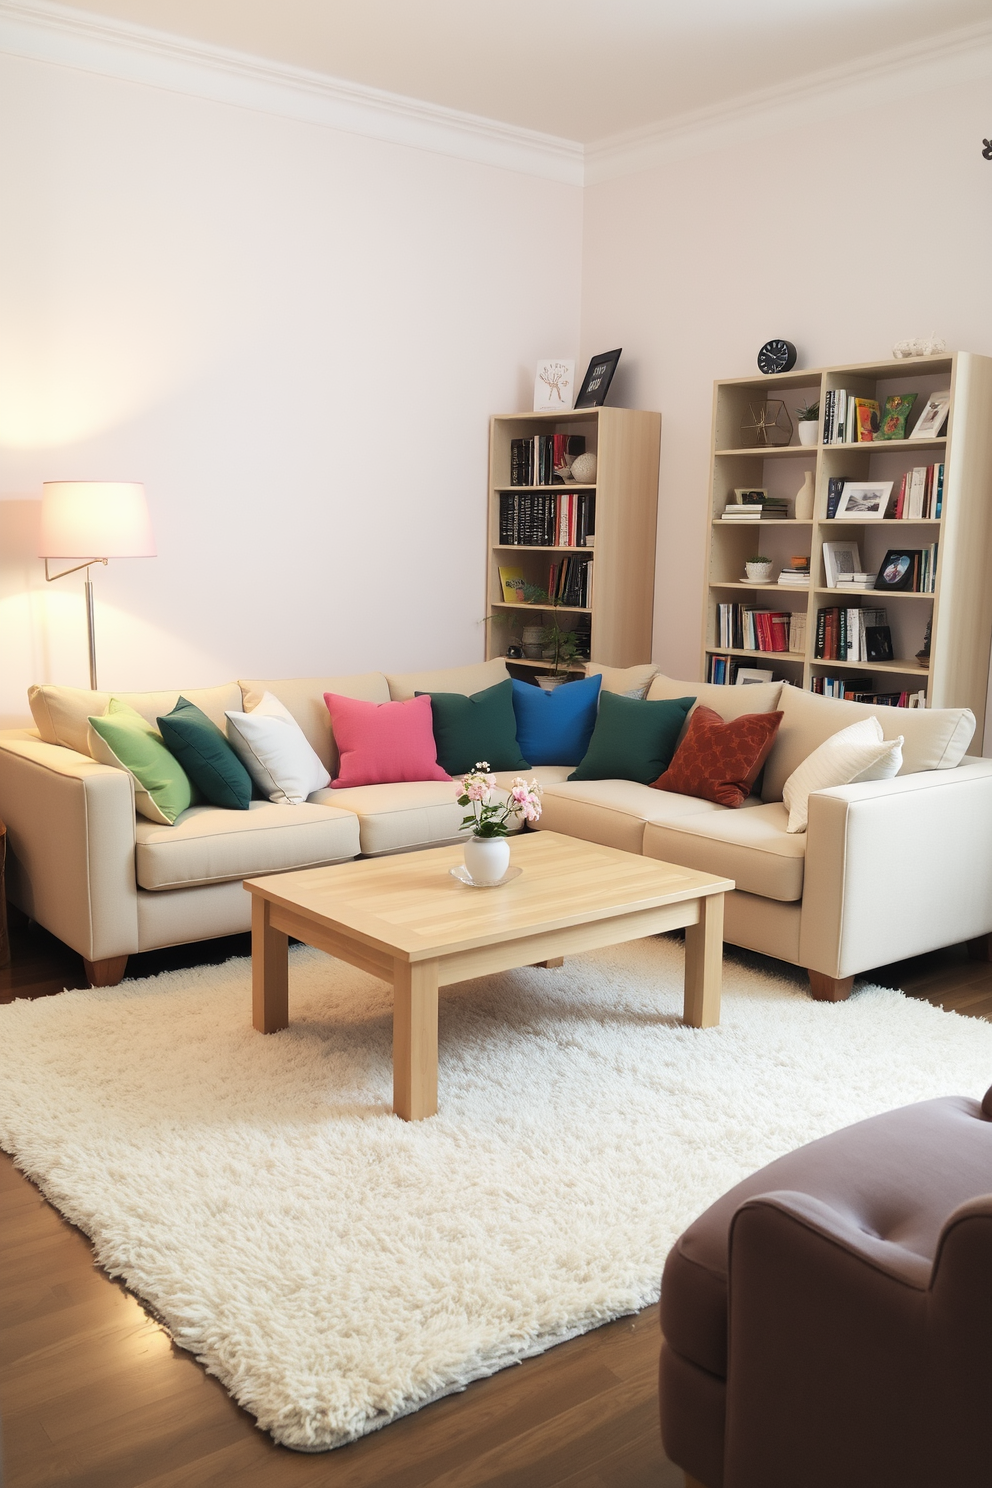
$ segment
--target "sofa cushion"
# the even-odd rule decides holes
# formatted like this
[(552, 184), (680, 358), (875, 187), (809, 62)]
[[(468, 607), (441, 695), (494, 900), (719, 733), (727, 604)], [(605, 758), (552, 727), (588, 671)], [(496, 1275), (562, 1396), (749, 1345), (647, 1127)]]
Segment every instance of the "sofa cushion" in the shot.
[(780, 712), (749, 713), (727, 722), (706, 705), (698, 705), (691, 713), (685, 734), (668, 768), (653, 784), (654, 788), (696, 797), (734, 808), (740, 807), (748, 797), (771, 748), (782, 716)]
[(642, 850), (645, 856), (734, 879), (737, 889), (783, 902), (795, 902), (802, 898), (806, 837), (787, 832), (788, 815), (783, 803), (769, 803), (740, 811), (725, 809), (703, 817), (687, 815), (676, 820), (650, 823), (645, 827)]
[(350, 811), (314, 805), (287, 805), (253, 800), (246, 812), (234, 812), (211, 806), (195, 806), (186, 811), (171, 828), (139, 820), (136, 829), (136, 875), (139, 886), (150, 891), (217, 883), (330, 863), (358, 856), (360, 849), (358, 818)]
[(912, 709), (868, 705), (824, 697), (784, 684), (779, 705), (783, 713), (782, 724), (764, 770), (762, 799), (773, 802), (782, 798), (785, 782), (803, 760), (830, 736), (865, 717), (877, 716), (885, 739), (904, 737), (902, 775), (955, 767), (961, 762), (976, 727), (974, 714), (968, 708)]
[[(107, 712), (111, 697), (110, 692), (45, 685), (32, 685), (28, 693), (30, 708), (41, 738), (48, 743), (62, 745), (88, 755), (88, 720), (90, 716), (103, 716)], [(180, 694), (178, 689), (138, 693), (118, 692), (113, 695), (132, 708), (156, 729), (158, 716), (172, 711), (181, 695), (198, 707), (219, 727), (224, 728), (226, 709), (241, 707), (241, 693), (237, 682), (217, 687), (186, 689)]]
[(351, 698), (380, 703), (390, 701), (388, 685), (383, 673), (371, 672), (353, 675), (282, 679), (258, 679), (242, 680), (239, 684), (243, 700), (241, 705), (246, 713), (254, 710), (266, 692), (272, 693), (288, 710), (299, 725), (311, 746), (331, 776), (338, 772), (338, 754), (333, 739), (331, 720), (324, 702), (324, 692), (332, 692)]
[(779, 682), (727, 686), (704, 683), (690, 683), (671, 678), (659, 673), (654, 677), (647, 694), (648, 700), (661, 700), (682, 697), (691, 694), (695, 697), (695, 706), (704, 705), (714, 710), (725, 721), (733, 720), (745, 714), (770, 712), (777, 709), (783, 684)]
[(492, 771), (526, 770), (530, 767), (521, 753), (516, 734), (516, 721), (512, 701), (512, 680), (507, 679), (472, 695), (437, 692), (429, 694), (433, 712), (433, 729), (439, 765), (452, 776), (466, 773), (485, 762)]
[(532, 765), (565, 762), (576, 764), (585, 756), (596, 719), (601, 685), (600, 675), (567, 683), (549, 691), (539, 686), (512, 679), (512, 697), (518, 743), (522, 753)]
[(670, 764), (686, 715), (695, 700), (691, 697), (662, 701), (648, 701), (607, 693), (601, 696), (599, 712), (587, 753), (569, 779), (576, 780), (625, 779), (648, 785)]
[(421, 692), (435, 692), (456, 693), (467, 696), (493, 686), (508, 679), (510, 675), (502, 659), (496, 657), (490, 661), (451, 668), (400, 674), (386, 674), (389, 697), (394, 700), (406, 700)]
[(633, 853), (641, 853), (646, 821), (673, 820), (681, 816), (724, 812), (726, 808), (691, 797), (656, 791), (651, 786), (632, 781), (611, 779), (578, 782), (568, 779), (564, 783), (546, 785), (543, 790), (541, 818), (538, 827)]
[(90, 718), (89, 752), (94, 759), (127, 772), (133, 777), (136, 812), (158, 824), (171, 826), (179, 815), (190, 806), (195, 794), (191, 781), (177, 759), (169, 752), (156, 728), (133, 709), (116, 697), (111, 697), (107, 714)]
[(815, 792), (853, 783), (890, 779), (896, 776), (902, 763), (902, 735), (895, 741), (884, 740), (879, 720), (874, 716), (861, 719), (832, 735), (801, 763), (784, 784), (783, 803), (789, 815), (788, 828), (789, 833), (805, 832), (808, 824), (809, 796)]
[(168, 714), (158, 717), (158, 727), (166, 747), (182, 766), (207, 803), (228, 809), (247, 810), (252, 794), (251, 777), (235, 753), (221, 729), (199, 709), (181, 696), (175, 708)]
[[(373, 855), (449, 842), (460, 838), (464, 810), (457, 803), (455, 786), (451, 783), (433, 782), (404, 782), (316, 792), (310, 799), (315, 803), (325, 802), (353, 811), (358, 819), (362, 854)], [(512, 831), (520, 830), (520, 822), (512, 817), (507, 827)]]
[(385, 783), (450, 780), (450, 776), (438, 765), (430, 700), (426, 696), (399, 702), (374, 703), (328, 692), (324, 698), (330, 716), (340, 757), (339, 773), (331, 783), (334, 790)]
[[(535, 780), (543, 790), (550, 786), (559, 784), (566, 781), (573, 767), (567, 764), (538, 766), (529, 768), (526, 773), (528, 781)], [(508, 790), (512, 783), (519, 775), (519, 771), (494, 772), (497, 785)]]
[(303, 804), (311, 792), (331, 784), (329, 774), (289, 711), (274, 695), (266, 693), (251, 712), (229, 711), (227, 715), (227, 737), (250, 776), (258, 794), (274, 802), (284, 804)]
[(625, 668), (610, 667), (591, 661), (586, 664), (586, 676), (599, 675), (602, 679), (602, 691), (644, 698), (652, 681), (659, 669), (651, 663)]

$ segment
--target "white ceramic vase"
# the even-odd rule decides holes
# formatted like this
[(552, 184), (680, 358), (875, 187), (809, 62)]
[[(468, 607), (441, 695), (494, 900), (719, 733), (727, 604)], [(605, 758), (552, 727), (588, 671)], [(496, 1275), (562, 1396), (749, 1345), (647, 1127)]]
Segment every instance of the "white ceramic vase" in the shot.
[(819, 419), (799, 420), (798, 425), (798, 436), (800, 444), (807, 447), (814, 446), (818, 443), (819, 427)]
[(756, 563), (752, 562), (746, 562), (745, 566), (747, 578), (752, 581), (762, 583), (770, 581), (773, 567), (771, 562)]
[(794, 503), (794, 519), (808, 521), (812, 519), (814, 506), (814, 483), (812, 470), (806, 470), (804, 484), (797, 493)]
[(464, 860), (467, 871), (476, 884), (496, 884), (504, 877), (509, 867), (510, 859), (510, 844), (506, 837), (483, 838), (472, 836), (464, 844)]

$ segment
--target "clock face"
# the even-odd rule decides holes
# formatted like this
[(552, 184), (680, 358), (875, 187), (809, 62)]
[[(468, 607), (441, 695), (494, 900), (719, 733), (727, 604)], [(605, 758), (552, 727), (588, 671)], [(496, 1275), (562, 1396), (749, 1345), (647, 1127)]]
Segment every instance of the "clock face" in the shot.
[(757, 358), (757, 364), (761, 373), (774, 374), (789, 371), (795, 366), (797, 358), (796, 348), (791, 342), (781, 339), (772, 339), (760, 348)]

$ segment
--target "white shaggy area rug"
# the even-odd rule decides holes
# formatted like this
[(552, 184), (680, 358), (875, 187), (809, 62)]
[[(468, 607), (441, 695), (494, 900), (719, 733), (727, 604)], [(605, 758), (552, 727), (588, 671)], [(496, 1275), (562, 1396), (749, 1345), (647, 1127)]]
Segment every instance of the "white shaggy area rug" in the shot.
[(470, 1382), (657, 1298), (664, 1255), (683, 1228), (730, 1185), (780, 1153), (867, 1115), (940, 1093), (982, 1094), (992, 1080), (992, 1024), (949, 1014), (875, 986), (838, 1005), (813, 1003), (798, 976), (777, 980), (728, 960), (721, 1026), (704, 1032), (681, 1026), (682, 946), (656, 938), (566, 961), (560, 970), (524, 969), (446, 989), (441, 993), (439, 1116), (411, 1125), (391, 1115), (391, 991), (383, 984), (308, 947), (291, 952), (291, 1027), (267, 1038), (250, 1027), (250, 966), (247, 960), (0, 1007), (0, 1142), (62, 1212), (92, 1238), (99, 1264), (125, 1281), (277, 1441), (317, 1452), (347, 1442)]

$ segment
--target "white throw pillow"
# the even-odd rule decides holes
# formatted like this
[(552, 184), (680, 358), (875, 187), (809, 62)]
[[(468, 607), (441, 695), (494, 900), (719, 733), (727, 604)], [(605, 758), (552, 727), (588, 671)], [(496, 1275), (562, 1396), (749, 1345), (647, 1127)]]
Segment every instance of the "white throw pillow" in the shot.
[(805, 832), (808, 826), (808, 796), (816, 791), (857, 782), (894, 778), (901, 767), (903, 738), (885, 741), (879, 720), (871, 715), (831, 736), (807, 757), (786, 781), (783, 791), (783, 801), (790, 814), (787, 831), (791, 833)]
[(258, 790), (271, 801), (283, 804), (302, 804), (312, 792), (330, 785), (330, 776), (290, 712), (272, 693), (266, 692), (252, 712), (226, 711), (228, 740), (247, 770)]

